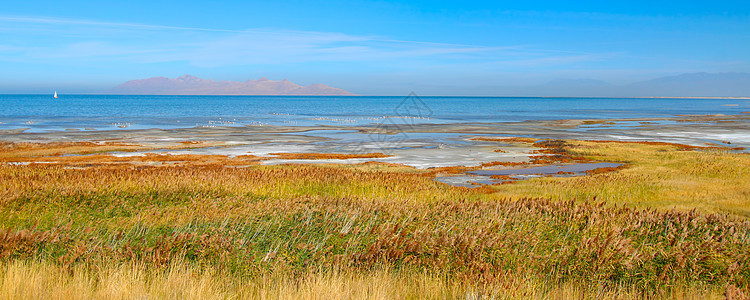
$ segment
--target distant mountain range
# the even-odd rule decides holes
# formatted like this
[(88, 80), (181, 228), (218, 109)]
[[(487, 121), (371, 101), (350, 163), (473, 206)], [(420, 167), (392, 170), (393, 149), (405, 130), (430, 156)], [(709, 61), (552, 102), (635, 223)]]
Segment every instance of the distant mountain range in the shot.
[(157, 77), (128, 81), (112, 89), (109, 93), (120, 94), (177, 95), (322, 95), (353, 96), (354, 94), (345, 90), (320, 84), (313, 84), (305, 86), (299, 85), (285, 79), (280, 81), (269, 80), (264, 77), (257, 80), (248, 80), (243, 82), (229, 81), (216, 81), (209, 79), (203, 79), (189, 75), (185, 75), (172, 79), (164, 77)]
[(548, 83), (514, 91), (518, 93), (527, 94), (534, 90), (537, 96), (593, 96), (616, 97), (750, 97), (750, 73), (690, 73), (664, 77), (622, 85), (615, 85), (594, 79), (557, 79)]
[(662, 77), (650, 80), (633, 83), (625, 87), (627, 89), (640, 96), (680, 96), (707, 97), (714, 96), (718, 97), (722, 96), (731, 97), (750, 97), (750, 73), (689, 73), (675, 76)]
[[(463, 88), (466, 95), (526, 96), (577, 97), (750, 97), (750, 73), (689, 73), (664, 77), (622, 85), (611, 84), (597, 79), (556, 79), (544, 84), (524, 86), (484, 85), (471, 88)], [(263, 78), (241, 82), (202, 79), (188, 74), (177, 78), (156, 77), (126, 82), (107, 92), (117, 94), (184, 95), (324, 95), (345, 96), (356, 95), (345, 90), (320, 84), (313, 84), (304, 86), (293, 83), (287, 80), (275, 81)], [(453, 92), (460, 87), (452, 87)]]

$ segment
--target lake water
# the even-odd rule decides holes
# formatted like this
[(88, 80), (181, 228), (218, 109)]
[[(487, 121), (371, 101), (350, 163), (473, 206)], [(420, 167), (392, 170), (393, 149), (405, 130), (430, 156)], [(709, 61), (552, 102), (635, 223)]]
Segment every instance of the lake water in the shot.
[(305, 126), (318, 125), (362, 125), (379, 123), (385, 118), (396, 116), (403, 117), (414, 123), (508, 122), (531, 120), (571, 119), (610, 119), (652, 117), (665, 117), (690, 114), (739, 114), (750, 110), (750, 99), (679, 99), (583, 98), (514, 98), (492, 97), (371, 97), (311, 96), (150, 96), (118, 95), (61, 95), (57, 100), (48, 95), (0, 95), (0, 130), (23, 128), (28, 128), (27, 132), (40, 132), (73, 129), (109, 130), (159, 128), (165, 129), (204, 126), (287, 125)]

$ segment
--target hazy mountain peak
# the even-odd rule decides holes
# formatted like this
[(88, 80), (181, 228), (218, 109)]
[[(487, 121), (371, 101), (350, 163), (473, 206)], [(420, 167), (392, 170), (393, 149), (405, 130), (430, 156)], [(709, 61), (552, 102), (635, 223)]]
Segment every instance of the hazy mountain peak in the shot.
[(551, 86), (604, 86), (609, 85), (608, 83), (603, 81), (594, 79), (586, 78), (573, 78), (569, 79), (565, 78), (559, 78), (551, 80), (544, 85)]
[(644, 96), (678, 96), (707, 97), (745, 97), (750, 96), (750, 73), (727, 72), (723, 73), (713, 73), (699, 72), (697, 73), (687, 73), (678, 75), (662, 77), (650, 80), (642, 81), (630, 84), (627, 88)]
[(722, 81), (727, 80), (746, 80), (750, 79), (750, 73), (729, 72), (717, 73), (698, 72), (694, 73), (686, 73), (677, 75), (669, 76), (662, 77), (650, 80), (644, 81), (642, 82), (653, 82), (657, 81), (662, 82), (670, 82), (702, 80)]
[(176, 79), (181, 80), (191, 80), (200, 79), (200, 78), (193, 76), (189, 74), (186, 74), (181, 76), (176, 78)]
[(224, 81), (219, 82), (187, 74), (173, 79), (162, 77), (154, 77), (146, 79), (131, 80), (120, 85), (111, 90), (112, 93), (121, 94), (143, 94), (166, 95), (338, 95), (345, 96), (354, 94), (344, 90), (320, 84), (312, 84), (308, 86), (298, 85), (286, 79), (279, 81), (275, 81), (262, 77), (256, 81), (251, 79), (244, 82)]
[(563, 97), (750, 97), (750, 73), (727, 72), (721, 73), (696, 72), (656, 78), (629, 84), (611, 84), (597, 79), (581, 78), (559, 78), (539, 85), (494, 87), (495, 91), (501, 88), (504, 95)]

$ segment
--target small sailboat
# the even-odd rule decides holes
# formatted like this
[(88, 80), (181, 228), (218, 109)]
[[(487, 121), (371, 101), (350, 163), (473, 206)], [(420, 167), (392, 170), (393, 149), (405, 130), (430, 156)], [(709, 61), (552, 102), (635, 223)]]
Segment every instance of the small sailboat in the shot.
[(57, 92), (55, 90), (54, 95), (53, 97), (55, 98), (58, 98)]

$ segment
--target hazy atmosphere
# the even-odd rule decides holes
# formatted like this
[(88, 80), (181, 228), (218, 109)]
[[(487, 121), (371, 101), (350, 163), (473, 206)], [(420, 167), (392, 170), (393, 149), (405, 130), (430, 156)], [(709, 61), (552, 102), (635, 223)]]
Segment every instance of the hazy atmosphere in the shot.
[[(642, 81), (691, 73), (685, 78), (672, 78), (674, 87), (693, 86), (693, 92), (668, 92), (666, 96), (747, 96), (750, 67), (750, 3), (738, 1), (664, 1), (657, 3), (638, 1), (576, 4), (542, 1), (527, 4), (509, 0), (478, 4), (455, 1), (415, 1), (408, 4), (382, 1), (332, 1), (321, 3), (298, 1), (265, 2), (245, 1), (202, 2), (168, 1), (109, 1), (105, 4), (80, 1), (3, 1), (0, 22), (0, 93), (105, 93), (125, 81), (161, 76), (172, 78), (188, 74), (205, 79), (240, 81), (264, 77), (279, 81), (285, 79), (303, 85), (320, 83), (361, 95), (407, 95), (411, 90), (421, 95), (559, 96), (660, 96), (660, 92), (644, 87)], [(694, 84), (702, 71), (713, 84), (727, 85), (718, 92)]]
[(0, 0), (0, 300), (11, 299), (344, 299), (348, 300), (417, 299), (750, 299), (750, 1), (244, 1), (30, 1)]

